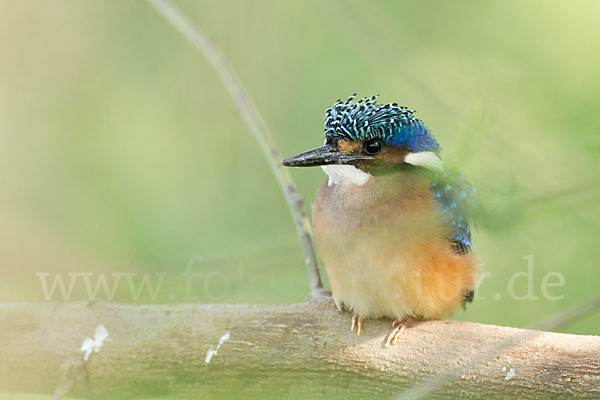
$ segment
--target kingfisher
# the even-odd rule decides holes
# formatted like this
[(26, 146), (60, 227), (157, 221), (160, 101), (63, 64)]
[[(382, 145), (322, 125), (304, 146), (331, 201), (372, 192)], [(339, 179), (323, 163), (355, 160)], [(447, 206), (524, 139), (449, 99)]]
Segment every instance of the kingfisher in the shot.
[(355, 101), (356, 93), (345, 101), (339, 100), (325, 112), (325, 145), (283, 160), (283, 165), (293, 167), (320, 166), (328, 177), (319, 189), (313, 207), (313, 223), (317, 248), (328, 276), (334, 301), (338, 309), (352, 311), (351, 329), (360, 334), (364, 320), (386, 318), (393, 320), (393, 328), (386, 338), (386, 345), (395, 344), (406, 328), (417, 321), (443, 318), (473, 299), (479, 269), (471, 250), (472, 243), (471, 226), (475, 226), (474, 211), (476, 204), (475, 188), (460, 174), (447, 170), (440, 157), (440, 146), (422, 121), (414, 117), (414, 111), (395, 103), (378, 105), (376, 96)]

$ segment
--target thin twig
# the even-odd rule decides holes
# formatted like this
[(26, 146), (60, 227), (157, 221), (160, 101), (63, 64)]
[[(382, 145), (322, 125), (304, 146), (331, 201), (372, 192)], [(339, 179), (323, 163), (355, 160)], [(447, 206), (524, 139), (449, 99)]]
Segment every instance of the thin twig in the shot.
[(560, 312), (542, 321), (527, 326), (528, 329), (533, 329), (547, 331), (552, 331), (565, 326), (576, 320), (585, 316), (594, 311), (600, 309), (600, 298), (596, 298), (568, 309)]
[(302, 242), (310, 283), (314, 294), (323, 288), (314, 243), (311, 226), (306, 212), (304, 200), (299, 194), (288, 170), (284, 168), (281, 163), (282, 159), (276, 144), (265, 122), (253, 102), (239, 77), (218, 46), (201, 31), (177, 8), (168, 0), (148, 0), (149, 4), (155, 9), (157, 13), (169, 23), (201, 52), (213, 67), (221, 79), (239, 111), (260, 145), (284, 193), (296, 224), (297, 230)]

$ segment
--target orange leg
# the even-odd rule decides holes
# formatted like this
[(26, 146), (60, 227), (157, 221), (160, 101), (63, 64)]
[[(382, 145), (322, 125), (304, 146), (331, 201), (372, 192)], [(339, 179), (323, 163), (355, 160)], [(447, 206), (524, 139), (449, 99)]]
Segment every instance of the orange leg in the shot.
[(357, 329), (357, 335), (360, 335), (363, 321), (362, 322), (362, 317), (360, 316), (356, 313), (354, 313), (352, 318), (351, 327), (351, 331), (353, 331), (356, 325)]
[(386, 345), (388, 346), (396, 343), (399, 337), (403, 334), (406, 329), (413, 321), (409, 318), (406, 318), (402, 320), (394, 320), (391, 324), (395, 327), (388, 336), (386, 341)]

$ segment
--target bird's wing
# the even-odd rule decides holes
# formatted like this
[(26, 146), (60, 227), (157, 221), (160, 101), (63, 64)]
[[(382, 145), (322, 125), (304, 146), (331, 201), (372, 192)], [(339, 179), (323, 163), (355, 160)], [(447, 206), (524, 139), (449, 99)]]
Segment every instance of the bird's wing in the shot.
[(450, 235), (449, 239), (456, 252), (462, 255), (470, 252), (472, 243), (471, 234), (471, 226), (476, 227), (474, 213), (476, 205), (476, 192), (475, 187), (468, 183), (462, 175), (442, 172), (434, 174), (430, 188), (431, 187), (435, 199), (441, 205), (442, 215), (450, 228)]

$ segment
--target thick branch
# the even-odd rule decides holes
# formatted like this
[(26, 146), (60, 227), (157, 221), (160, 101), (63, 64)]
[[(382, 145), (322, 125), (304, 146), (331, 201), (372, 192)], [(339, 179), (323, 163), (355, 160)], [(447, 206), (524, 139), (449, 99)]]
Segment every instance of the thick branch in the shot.
[[(397, 346), (385, 347), (381, 343), (391, 327), (390, 321), (366, 321), (361, 337), (349, 331), (350, 315), (336, 311), (330, 302), (310, 302), (287, 306), (225, 305), (128, 306), (105, 304), (0, 304), (0, 390), (49, 393), (71, 389), (70, 395), (85, 397), (120, 398), (154, 395), (185, 397), (203, 395), (209, 397), (239, 393), (266, 392), (281, 397), (292, 390), (299, 397), (325, 396), (329, 398), (358, 398), (383, 396), (422, 393), (433, 398), (457, 395), (473, 398), (562, 398), (574, 396), (600, 397), (600, 337), (571, 335), (451, 321), (424, 322), (408, 329)], [(85, 338), (92, 335), (98, 325), (105, 325), (110, 339), (85, 362), (79, 349)], [(228, 331), (221, 346), (207, 364), (207, 351), (214, 349)]]

